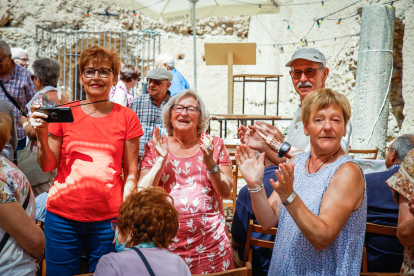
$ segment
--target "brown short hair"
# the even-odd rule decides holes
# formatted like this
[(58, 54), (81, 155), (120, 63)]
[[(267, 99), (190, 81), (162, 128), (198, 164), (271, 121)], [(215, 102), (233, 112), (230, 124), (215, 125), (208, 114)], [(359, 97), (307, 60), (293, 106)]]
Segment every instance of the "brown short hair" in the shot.
[(131, 65), (127, 64), (129, 65), (124, 65), (121, 67), (120, 74), (120, 79), (125, 82), (131, 82), (133, 78), (134, 79), (138, 79), (141, 75), (141, 74), (140, 70), (133, 65)]
[(0, 113), (0, 152), (3, 150), (10, 137), (13, 122), (11, 117), (4, 113)]
[[(144, 242), (149, 243), (150, 241), (154, 242), (157, 247), (161, 247), (168, 248), (169, 244), (173, 243), (178, 231), (179, 225), (178, 219), (179, 214), (173, 205), (173, 200), (171, 196), (165, 192), (164, 188), (158, 187), (151, 187), (147, 189), (131, 195), (122, 203), (119, 209), (118, 219), (118, 230), (122, 232), (131, 231), (131, 237), (130, 242), (134, 245)], [(171, 203), (167, 200), (171, 198)]]
[(95, 64), (107, 61), (111, 64), (111, 69), (113, 70), (114, 78), (117, 79), (120, 71), (120, 63), (121, 65), (119, 54), (113, 49), (109, 49), (104, 47), (94, 46), (87, 49), (81, 53), (80, 60), (80, 71), (83, 72), (84, 68), (91, 62)]
[(321, 88), (310, 93), (306, 96), (302, 103), (301, 112), (302, 122), (308, 124), (311, 112), (313, 107), (317, 110), (321, 110), (321, 109), (331, 105), (336, 105), (342, 109), (345, 123), (346, 126), (351, 116), (351, 108), (350, 104), (348, 100), (344, 95), (332, 90), (328, 88)]

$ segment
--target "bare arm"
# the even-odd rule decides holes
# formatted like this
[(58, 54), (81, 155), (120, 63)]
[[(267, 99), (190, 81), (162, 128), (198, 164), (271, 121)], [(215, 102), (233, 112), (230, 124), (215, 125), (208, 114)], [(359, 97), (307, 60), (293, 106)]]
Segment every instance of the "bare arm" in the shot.
[[(242, 145), (237, 148), (236, 161), (244, 178), (247, 182), (248, 188), (253, 189), (259, 188), (262, 184), (264, 169), (264, 154), (262, 153), (257, 160), (255, 157), (254, 151), (250, 149), (247, 145)], [(254, 213), (261, 226), (266, 229), (277, 226), (278, 222), (278, 218), (281, 201), (277, 193), (273, 192), (268, 200), (264, 187), (258, 192), (250, 193)]]
[[(357, 210), (361, 206), (365, 189), (364, 180), (361, 170), (356, 164), (350, 163), (344, 163), (337, 171), (331, 180), (329, 186), (322, 199), (319, 215), (317, 216), (310, 211), (305, 205), (298, 194), (293, 202), (285, 207), (301, 231), (315, 249), (322, 250), (331, 244), (336, 238), (353, 211)], [(278, 182), (270, 181), (283, 202), (293, 192), (294, 164), (280, 164), (282, 175), (278, 172), (276, 174)]]
[(151, 186), (156, 187), (158, 186), (162, 175), (163, 169), (166, 163), (168, 155), (168, 140), (165, 134), (160, 137), (160, 131), (158, 127), (154, 127), (153, 132), (153, 139), (154, 147), (158, 154), (158, 157), (154, 164), (150, 170), (146, 169), (141, 170), (138, 185), (138, 190), (146, 189)]
[[(397, 236), (399, 240), (403, 246), (408, 247), (414, 246), (414, 218), (412, 214), (410, 213), (409, 208), (409, 200), (400, 194), (399, 195), (399, 213), (398, 217)], [(411, 199), (410, 202), (411, 204)]]
[(37, 140), (37, 153), (38, 161), (40, 166), (44, 172), (49, 172), (57, 168), (59, 164), (60, 160), (61, 147), (62, 143), (62, 138), (52, 134), (48, 135), (48, 123), (42, 118), (47, 118), (47, 115), (39, 112), (34, 112), (30, 118), (30, 122), (32, 126), (36, 132)]
[[(216, 192), (220, 194), (221, 197), (226, 198), (230, 196), (232, 188), (232, 166), (220, 166), (218, 172), (214, 173), (208, 173), (213, 186)], [(211, 170), (217, 164), (213, 157), (214, 150), (213, 139), (214, 138), (207, 134), (202, 134), (201, 138), (202, 142), (199, 146), (203, 153), (203, 161), (206, 167), (206, 169)]]
[(125, 141), (124, 147), (123, 160), (123, 167), (125, 183), (124, 188), (124, 197), (123, 195), (124, 200), (131, 193), (136, 191), (137, 184), (138, 180), (138, 163), (139, 141), (139, 137), (136, 137), (129, 140)]
[(14, 238), (19, 246), (26, 252), (32, 256), (36, 260), (40, 258), (42, 254), (45, 247), (45, 238), (43, 232), (30, 218), (22, 207), (18, 202), (12, 202), (8, 203), (4, 203), (0, 204), (0, 227), (8, 233)]
[(24, 116), (22, 116), (20, 120), (20, 124), (21, 124), (26, 134), (29, 138), (36, 138), (36, 133), (32, 126), (31, 126), (30, 122), (28, 118)]

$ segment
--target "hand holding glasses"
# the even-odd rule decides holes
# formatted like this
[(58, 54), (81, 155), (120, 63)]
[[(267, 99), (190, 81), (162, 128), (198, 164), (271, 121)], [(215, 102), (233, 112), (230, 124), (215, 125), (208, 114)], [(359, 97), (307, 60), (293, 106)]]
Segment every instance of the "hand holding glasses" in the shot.
[(114, 71), (113, 70), (108, 68), (101, 68), (96, 70), (92, 68), (88, 67), (89, 68), (84, 68), (83, 73), (86, 78), (90, 78), (94, 77), (96, 71), (98, 71), (98, 73), (101, 78), (105, 78), (109, 77), (110, 73)]

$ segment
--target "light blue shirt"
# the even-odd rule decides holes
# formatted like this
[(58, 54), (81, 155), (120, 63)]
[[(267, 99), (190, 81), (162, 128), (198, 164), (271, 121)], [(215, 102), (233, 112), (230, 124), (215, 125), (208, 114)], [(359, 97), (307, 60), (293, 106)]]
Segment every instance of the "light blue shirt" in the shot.
[(174, 68), (171, 71), (173, 77), (170, 88), (168, 89), (171, 93), (171, 96), (174, 96), (180, 92), (185, 89), (189, 89), (190, 87), (188, 83), (181, 73), (179, 72)]

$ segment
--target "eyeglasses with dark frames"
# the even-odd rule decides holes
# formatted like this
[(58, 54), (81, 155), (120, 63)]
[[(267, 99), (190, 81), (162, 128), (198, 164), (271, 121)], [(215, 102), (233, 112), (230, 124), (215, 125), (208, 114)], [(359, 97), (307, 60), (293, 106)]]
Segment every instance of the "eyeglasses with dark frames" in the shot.
[(166, 80), (161, 80), (151, 79), (147, 79), (148, 83), (148, 86), (152, 81), (154, 84), (154, 85), (158, 86), (163, 83), (167, 83), (170, 81)]
[(6, 55), (2, 58), (0, 58), (0, 64), (6, 57), (7, 59), (7, 55)]
[(185, 106), (178, 104), (174, 104), (173, 106), (172, 104), (172, 109), (177, 113), (182, 113), (184, 110), (185, 109), (187, 110), (188, 114), (193, 115), (197, 113), (198, 112), (200, 112), (201, 115), (201, 111), (198, 107), (192, 106)]
[(30, 76), (32, 81), (34, 81), (34, 79), (38, 79), (39, 78), (34, 75), (32, 75)]
[(303, 73), (304, 73), (307, 78), (311, 78), (315, 77), (316, 73), (316, 71), (324, 68), (325, 67), (321, 67), (319, 68), (314, 69), (312, 68), (308, 68), (304, 70), (306, 71), (295, 70), (290, 72), (292, 79), (300, 79)]
[(83, 73), (86, 78), (90, 78), (94, 77), (95, 73), (95, 72), (99, 72), (98, 73), (101, 78), (105, 78), (109, 77), (110, 73), (114, 71), (113, 70), (108, 68), (101, 68), (96, 70), (92, 68), (85, 68), (83, 71)]

